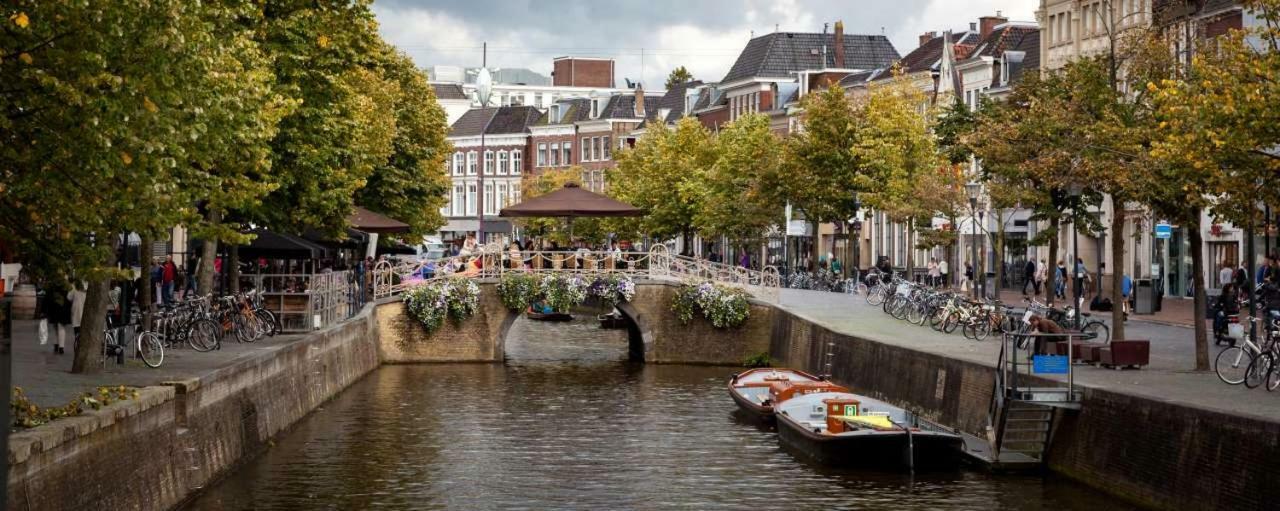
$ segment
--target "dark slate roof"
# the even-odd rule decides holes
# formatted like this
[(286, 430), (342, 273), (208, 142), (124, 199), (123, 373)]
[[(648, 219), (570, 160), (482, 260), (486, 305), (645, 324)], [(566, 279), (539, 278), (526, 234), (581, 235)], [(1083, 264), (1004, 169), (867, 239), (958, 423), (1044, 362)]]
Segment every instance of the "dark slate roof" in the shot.
[[(913, 73), (932, 69), (942, 57), (944, 36), (939, 35), (909, 53), (900, 60), (905, 73)], [(967, 46), (977, 45), (979, 38), (979, 33), (971, 31), (962, 31), (952, 33), (952, 45)], [(963, 57), (957, 51), (958, 58)]]
[(451, 126), (450, 136), (456, 137), (479, 136), (482, 130), (487, 135), (524, 133), (529, 126), (537, 122), (542, 113), (534, 106), (506, 106), (508, 107), (473, 109), (469, 110)]
[(883, 77), (892, 75), (887, 68), (879, 68), (871, 70), (855, 72), (846, 76), (839, 81), (838, 85), (843, 88), (847, 88), (857, 86)]
[(700, 79), (679, 84), (676, 84), (669, 88), (658, 104), (658, 109), (671, 109), (663, 122), (673, 123), (684, 115), (685, 99), (686, 92), (691, 88), (704, 84)]
[(446, 100), (469, 100), (468, 96), (460, 84), (450, 83), (433, 83), (432, 85), (437, 99)]
[(590, 120), (590, 106), (591, 100), (587, 98), (572, 98), (570, 99), (563, 99), (556, 102), (562, 108), (567, 108), (559, 122), (551, 122), (551, 117), (552, 109), (548, 108), (546, 112), (542, 115), (536, 123), (536, 125), (569, 125), (577, 122)]
[[(728, 83), (739, 80), (756, 77), (787, 78), (797, 71), (830, 68), (835, 68), (834, 34), (778, 32), (754, 38), (747, 45), (721, 83)], [(845, 34), (843, 38), (845, 50), (845, 62), (843, 68), (854, 69), (870, 69), (887, 66), (900, 57), (886, 36)], [(821, 50), (825, 44), (827, 49), (825, 62)]]
[[(1038, 55), (1039, 27), (1032, 25), (1022, 25), (1006, 24), (999, 26), (979, 42), (974, 50), (968, 56), (966, 60), (981, 57), (999, 58), (1005, 50), (1027, 51), (1029, 55), (1034, 52)], [(1018, 47), (1028, 45), (1034, 39), (1035, 47), (1030, 50), (1020, 50)]]
[[(635, 96), (634, 92), (613, 95), (599, 113), (598, 119), (641, 119), (635, 115), (634, 107), (635, 103)], [(662, 96), (645, 94), (645, 118), (651, 118), (656, 116)]]

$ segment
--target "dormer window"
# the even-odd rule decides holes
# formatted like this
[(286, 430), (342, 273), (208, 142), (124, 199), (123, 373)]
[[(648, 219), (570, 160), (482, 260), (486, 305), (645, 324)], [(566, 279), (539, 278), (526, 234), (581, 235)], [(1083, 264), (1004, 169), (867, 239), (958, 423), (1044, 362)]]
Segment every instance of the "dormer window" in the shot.
[(553, 104), (550, 108), (550, 117), (551, 123), (558, 123), (562, 120), (561, 113), (561, 105), (557, 104)]

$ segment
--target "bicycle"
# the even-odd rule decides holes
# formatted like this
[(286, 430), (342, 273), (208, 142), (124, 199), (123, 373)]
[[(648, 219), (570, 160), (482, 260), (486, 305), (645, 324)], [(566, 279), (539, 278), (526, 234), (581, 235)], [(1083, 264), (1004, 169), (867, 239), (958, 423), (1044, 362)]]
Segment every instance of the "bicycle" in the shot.
[[(1247, 327), (1240, 342), (1221, 351), (1215, 359), (1215, 371), (1220, 380), (1230, 385), (1238, 385), (1244, 383), (1248, 377), (1251, 370), (1258, 370), (1253, 360), (1264, 351), (1259, 345), (1254, 343), (1254, 338)], [(1248, 323), (1255, 323), (1259, 321), (1256, 317), (1248, 317)]]

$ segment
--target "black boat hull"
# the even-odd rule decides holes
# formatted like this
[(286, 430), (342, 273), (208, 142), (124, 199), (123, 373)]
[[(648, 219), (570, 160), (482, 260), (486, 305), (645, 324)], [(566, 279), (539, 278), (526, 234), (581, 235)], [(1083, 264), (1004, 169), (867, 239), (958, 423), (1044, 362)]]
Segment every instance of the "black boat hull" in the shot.
[(527, 315), (528, 319), (538, 321), (561, 322), (573, 321), (573, 316), (566, 313), (528, 313)]
[(780, 439), (784, 446), (793, 453), (825, 466), (885, 470), (949, 470), (960, 466), (963, 440), (957, 435), (942, 432), (914, 431), (908, 436), (907, 431), (885, 431), (863, 430), (856, 434), (830, 435), (812, 432), (787, 416), (779, 416), (776, 420)]

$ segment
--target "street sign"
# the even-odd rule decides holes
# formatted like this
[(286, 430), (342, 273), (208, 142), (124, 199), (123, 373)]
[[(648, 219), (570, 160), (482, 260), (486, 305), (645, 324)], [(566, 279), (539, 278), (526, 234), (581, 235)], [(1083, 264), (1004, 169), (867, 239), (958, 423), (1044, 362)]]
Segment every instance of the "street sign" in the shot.
[(1033, 357), (1033, 372), (1036, 374), (1068, 374), (1068, 357), (1063, 355), (1038, 355)]
[(788, 222), (786, 236), (810, 236), (809, 227), (809, 223), (804, 220), (792, 220)]
[(1171, 238), (1172, 231), (1172, 227), (1170, 224), (1161, 222), (1155, 225), (1155, 237), (1158, 239), (1167, 239)]

